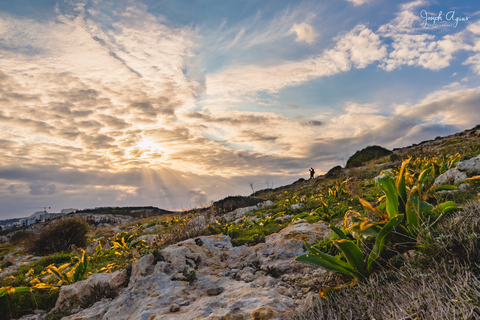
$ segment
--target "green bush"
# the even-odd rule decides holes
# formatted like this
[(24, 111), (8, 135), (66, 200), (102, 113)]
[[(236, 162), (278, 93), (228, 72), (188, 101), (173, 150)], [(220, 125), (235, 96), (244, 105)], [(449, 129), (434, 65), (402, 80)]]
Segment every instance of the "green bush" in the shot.
[(31, 253), (42, 255), (46, 255), (57, 252), (67, 251), (71, 250), (72, 245), (79, 247), (85, 247), (87, 244), (87, 237), (88, 227), (87, 223), (80, 219), (66, 219), (50, 225), (43, 230), (35, 237), (31, 238), (27, 246), (27, 251)]
[(358, 151), (352, 156), (347, 160), (346, 168), (351, 168), (363, 166), (367, 162), (371, 160), (380, 158), (392, 154), (392, 151), (379, 146), (370, 146)]

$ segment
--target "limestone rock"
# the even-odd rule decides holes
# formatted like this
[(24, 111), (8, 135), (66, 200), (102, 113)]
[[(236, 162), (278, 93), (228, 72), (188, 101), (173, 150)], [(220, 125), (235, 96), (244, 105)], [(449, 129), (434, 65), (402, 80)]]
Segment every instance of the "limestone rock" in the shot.
[(468, 160), (462, 161), (457, 163), (455, 167), (459, 170), (466, 173), (469, 176), (474, 174), (480, 172), (480, 155), (477, 156)]
[(448, 184), (452, 185), (457, 183), (463, 181), (468, 178), (467, 174), (461, 171), (457, 168), (456, 167), (451, 169), (440, 175), (435, 179), (434, 186), (438, 186), (446, 184)]
[(293, 204), (290, 206), (292, 210), (296, 210), (301, 208), (305, 205), (304, 204), (300, 202), (298, 203)]
[(224, 291), (225, 290), (221, 287), (217, 286), (213, 286), (207, 289), (207, 294), (210, 296), (214, 296), (218, 295)]
[(275, 311), (268, 307), (263, 307), (263, 306), (256, 309), (250, 313), (250, 318), (253, 320), (268, 320), (273, 319), (275, 315)]
[[(110, 301), (100, 301), (89, 308), (64, 318), (64, 320), (84, 319), (108, 319), (112, 320), (133, 319), (179, 320), (184, 319), (278, 319), (295, 309), (296, 304), (302, 301), (306, 293), (302, 292), (306, 288), (297, 288), (288, 284), (295, 277), (311, 277), (318, 268), (295, 261), (295, 257), (306, 252), (303, 242), (313, 243), (331, 234), (328, 228), (322, 221), (314, 224), (303, 222), (287, 227), (278, 233), (267, 236), (265, 242), (252, 246), (233, 247), (228, 236), (222, 235), (204, 236), (186, 240), (166, 247), (160, 252), (165, 261), (159, 261), (153, 267), (154, 259), (152, 255), (145, 256), (133, 264), (129, 286), (121, 291), (120, 295)], [(195, 271), (195, 280), (190, 282), (178, 280), (184, 276), (184, 270)], [(279, 276), (276, 280), (268, 274)]]
[(99, 243), (99, 241), (94, 241), (94, 242), (89, 243), (85, 250), (88, 255), (90, 255), (94, 254), (97, 247)]
[(255, 210), (256, 210), (260, 209), (255, 205), (255, 206), (240, 208), (237, 209), (231, 212), (227, 213), (223, 216), (223, 219), (227, 222), (237, 219), (242, 217), (248, 213)]
[(180, 306), (178, 304), (174, 303), (170, 306), (170, 312), (175, 313), (173, 312), (178, 312), (180, 310)]
[[(454, 168), (450, 169), (436, 178), (434, 183), (434, 187), (446, 184), (452, 185), (464, 181), (469, 177), (479, 174), (480, 170), (480, 155), (475, 157), (468, 160), (462, 161), (457, 163)], [(464, 189), (467, 185), (460, 185), (459, 189)]]
[(68, 310), (78, 303), (81, 298), (90, 292), (90, 288), (98, 284), (103, 285), (107, 284), (114, 290), (118, 292), (122, 288), (126, 279), (127, 271), (128, 270), (124, 269), (113, 273), (92, 274), (87, 280), (77, 282), (70, 285), (62, 286), (57, 300), (53, 312), (59, 312)]
[(269, 200), (262, 202), (257, 204), (257, 207), (260, 209), (267, 208), (273, 206), (273, 202)]
[(139, 277), (144, 277), (152, 273), (153, 273), (154, 267), (154, 258), (153, 254), (149, 254), (144, 256), (140, 259), (132, 264), (132, 271), (131, 276), (129, 282), (129, 287), (131, 287), (135, 281), (137, 281)]
[(152, 234), (145, 234), (147, 235), (142, 235), (137, 238), (136, 240), (141, 240), (145, 241), (147, 245), (149, 245), (158, 238), (158, 235)]
[(321, 239), (330, 236), (330, 230), (324, 222), (321, 221), (313, 224), (303, 223), (290, 225), (279, 232), (266, 237), (265, 244), (270, 247), (275, 249), (275, 251), (277, 258), (293, 258), (305, 253), (304, 242), (311, 244), (318, 242)]

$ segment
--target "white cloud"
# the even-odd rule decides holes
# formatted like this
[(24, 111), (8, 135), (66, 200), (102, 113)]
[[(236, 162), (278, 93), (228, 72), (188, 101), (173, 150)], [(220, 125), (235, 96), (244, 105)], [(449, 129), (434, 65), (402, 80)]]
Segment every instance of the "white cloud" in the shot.
[(475, 73), (480, 75), (480, 53), (471, 56), (468, 58), (467, 59), (463, 64), (467, 65), (471, 65), (471, 67)]
[(373, 0), (346, 0), (350, 2), (355, 6), (357, 6), (362, 5), (371, 1)]
[(211, 96), (225, 96), (251, 93), (259, 91), (275, 92), (287, 86), (296, 85), (315, 78), (332, 75), (349, 70), (353, 67), (362, 68), (375, 61), (382, 59), (386, 51), (379, 38), (374, 32), (363, 25), (358, 25), (354, 29), (337, 39), (336, 47), (325, 51), (319, 56), (299, 61), (288, 61), (269, 67), (255, 65), (239, 66), (234, 66), (215, 74), (207, 75), (206, 84), (206, 93)]
[(470, 33), (475, 30), (474, 25), (470, 25), (464, 30), (452, 35), (446, 35), (440, 38), (434, 35), (429, 33), (427, 29), (422, 28), (421, 24), (422, 20), (419, 13), (419, 8), (428, 4), (424, 1), (420, 0), (400, 5), (400, 11), (393, 20), (379, 28), (378, 33), (383, 37), (392, 39), (393, 41), (387, 57), (383, 60), (380, 66), (387, 71), (391, 71), (399, 68), (404, 65), (411, 66), (419, 66), (426, 69), (439, 70), (449, 66), (454, 57), (453, 54), (462, 50), (471, 50), (472, 46), (466, 43)]
[(295, 33), (296, 35), (296, 40), (294, 41), (299, 42), (304, 41), (309, 44), (311, 44), (315, 42), (315, 38), (317, 37), (317, 33), (316, 32), (312, 26), (304, 22), (300, 24), (294, 24), (290, 31)]

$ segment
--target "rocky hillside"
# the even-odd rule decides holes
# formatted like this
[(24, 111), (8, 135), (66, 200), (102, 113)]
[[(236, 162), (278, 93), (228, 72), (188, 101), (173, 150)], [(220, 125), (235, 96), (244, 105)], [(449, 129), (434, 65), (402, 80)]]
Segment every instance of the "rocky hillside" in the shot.
[[(34, 248), (57, 239), (42, 230), (11, 235), (0, 247), (0, 319), (180, 319), (383, 319), (480, 317), (476, 301), (480, 301), (479, 289), (464, 285), (480, 279), (480, 210), (479, 206), (480, 144), (480, 126), (454, 135), (395, 150), (393, 155), (380, 155), (356, 168), (337, 168), (325, 175), (278, 188), (258, 191), (250, 197), (229, 197), (206, 208), (183, 213), (170, 213), (101, 225), (93, 223), (85, 236), (87, 244), (83, 249), (72, 242), (67, 252), (52, 252), (40, 257)], [(435, 279), (437, 287), (429, 287), (428, 277)], [(441, 305), (432, 301), (445, 301)]]

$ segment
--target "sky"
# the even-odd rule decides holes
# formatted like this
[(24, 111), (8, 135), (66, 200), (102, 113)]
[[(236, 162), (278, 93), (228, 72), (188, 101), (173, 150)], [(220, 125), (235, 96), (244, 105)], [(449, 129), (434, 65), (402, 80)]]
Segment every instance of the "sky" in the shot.
[(172, 211), (206, 206), (229, 195), (247, 195), (257, 190), (284, 185), (309, 176), (308, 169), (313, 166), (319, 174), (345, 162), (355, 151), (370, 145), (380, 145), (391, 149), (469, 129), (480, 123), (480, 3), (476, 1), (435, 1), (327, 0), (323, 1), (245, 0), (65, 0), (18, 0), (0, 2), (0, 219), (27, 216), (46, 207), (52, 213), (68, 207), (80, 209), (107, 206), (155, 206)]

